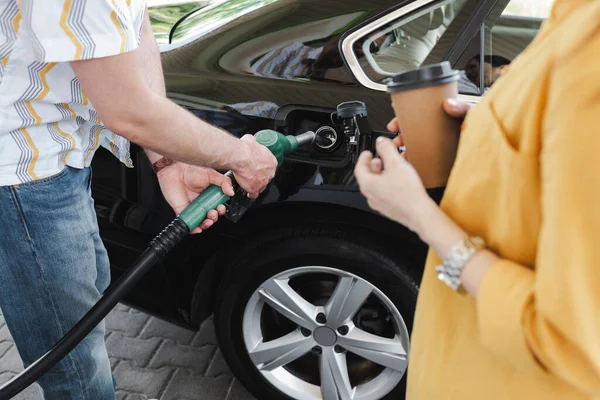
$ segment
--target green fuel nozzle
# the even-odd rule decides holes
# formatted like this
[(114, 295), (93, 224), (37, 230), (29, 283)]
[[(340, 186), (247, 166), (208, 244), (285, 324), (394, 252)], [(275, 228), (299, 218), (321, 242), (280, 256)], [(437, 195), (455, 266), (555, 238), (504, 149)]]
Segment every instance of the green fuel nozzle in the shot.
[(263, 130), (256, 133), (255, 136), (256, 141), (270, 150), (276, 158), (278, 162), (279, 167), (283, 161), (284, 155), (294, 151), (301, 145), (307, 143), (312, 143), (315, 139), (315, 132), (307, 132), (297, 136), (289, 135), (287, 136), (273, 130)]
[[(209, 211), (214, 209), (218, 206), (227, 202), (231, 197), (226, 195), (219, 186), (212, 185), (203, 192), (186, 208), (181, 213), (178, 217), (188, 226), (190, 232), (202, 223), (206, 218)], [(296, 136), (292, 135), (285, 135), (273, 130), (264, 130), (257, 132), (254, 136), (256, 141), (270, 150), (276, 158), (278, 162), (278, 166), (282, 165), (284, 155), (293, 152), (300, 146), (304, 144), (313, 143), (315, 139), (315, 133), (310, 131)], [(234, 180), (233, 173), (229, 170), (225, 175)]]

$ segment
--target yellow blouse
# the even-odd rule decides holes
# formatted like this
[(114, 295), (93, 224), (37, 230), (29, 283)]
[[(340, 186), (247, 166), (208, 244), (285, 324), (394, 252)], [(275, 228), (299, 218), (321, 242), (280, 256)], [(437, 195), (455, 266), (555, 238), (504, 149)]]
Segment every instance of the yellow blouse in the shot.
[(430, 252), (421, 286), (414, 323), (408, 373), (408, 399), (512, 400), (517, 399), (600, 399), (600, 0), (557, 0), (551, 15), (534, 41), (511, 65), (507, 74), (500, 78), (468, 116), (465, 122), (456, 162), (441, 207), (467, 232), (484, 238), (492, 251), (503, 258), (487, 271), (477, 299), (456, 293), (437, 280), (434, 269), (441, 261), (437, 254)]

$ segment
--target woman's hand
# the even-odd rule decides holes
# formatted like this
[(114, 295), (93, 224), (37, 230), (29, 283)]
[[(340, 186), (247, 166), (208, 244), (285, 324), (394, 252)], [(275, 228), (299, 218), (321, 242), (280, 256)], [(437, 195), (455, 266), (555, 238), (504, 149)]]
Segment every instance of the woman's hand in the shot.
[(379, 137), (376, 143), (376, 148), (380, 159), (373, 159), (372, 153), (368, 151), (361, 153), (355, 168), (355, 175), (361, 191), (368, 201), (370, 207), (387, 217), (407, 227), (415, 232), (424, 217), (435, 204), (428, 195), (416, 171), (398, 151), (398, 146), (390, 139)]
[[(355, 168), (355, 175), (361, 191), (367, 199), (370, 207), (387, 217), (402, 224), (413, 231), (439, 255), (442, 259), (457, 241), (466, 237), (467, 233), (439, 208), (427, 194), (415, 170), (398, 151), (398, 147), (402, 144), (401, 135), (392, 140), (382, 137), (378, 138), (376, 146), (380, 158), (376, 158), (368, 151), (361, 154)], [(483, 250), (476, 255), (464, 268), (461, 275), (463, 286), (473, 297), (477, 296), (483, 277), (491, 265), (497, 261), (498, 257), (489, 251)], [(446, 100), (443, 106), (447, 113), (458, 118), (463, 118), (471, 107), (470, 103)], [(398, 131), (398, 126), (395, 119), (388, 124), (388, 131)]]
[[(415, 170), (398, 151), (398, 147), (403, 145), (401, 135), (392, 140), (382, 138), (377, 141), (377, 152), (381, 158), (374, 158), (370, 152), (363, 153), (358, 160), (355, 170), (355, 174), (361, 190), (367, 199), (371, 208), (404, 225), (420, 235), (425, 234), (423, 224), (426, 216), (430, 216), (437, 207), (427, 194)], [(463, 119), (471, 108), (473, 104), (457, 99), (447, 99), (442, 105), (445, 112), (454, 117)], [(386, 128), (391, 132), (399, 131), (397, 120), (393, 119)]]

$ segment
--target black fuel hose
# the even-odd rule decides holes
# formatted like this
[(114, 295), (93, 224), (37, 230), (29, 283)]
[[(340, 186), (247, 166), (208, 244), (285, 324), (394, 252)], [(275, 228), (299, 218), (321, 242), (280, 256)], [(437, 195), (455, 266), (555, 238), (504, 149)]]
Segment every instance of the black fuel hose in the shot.
[(179, 218), (176, 218), (150, 243), (148, 247), (117, 282), (106, 291), (102, 297), (88, 312), (53, 348), (23, 371), (0, 388), (0, 400), (8, 400), (20, 393), (36, 381), (52, 368), (82, 341), (107, 315), (152, 267), (179, 243), (189, 232), (188, 225)]

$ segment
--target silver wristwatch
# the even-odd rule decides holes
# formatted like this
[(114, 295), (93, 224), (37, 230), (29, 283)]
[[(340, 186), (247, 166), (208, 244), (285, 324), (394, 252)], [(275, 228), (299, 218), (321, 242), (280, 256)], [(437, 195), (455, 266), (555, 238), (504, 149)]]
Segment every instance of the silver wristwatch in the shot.
[(454, 244), (444, 259), (442, 265), (437, 266), (435, 270), (438, 274), (438, 279), (440, 280), (457, 292), (464, 293), (460, 277), (463, 268), (478, 251), (485, 247), (485, 243), (481, 237), (471, 237), (459, 241)]

